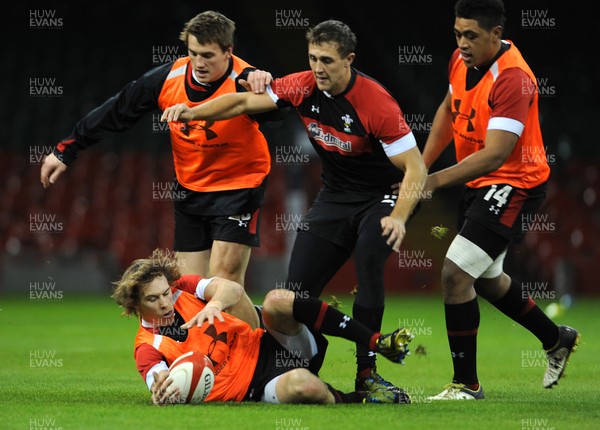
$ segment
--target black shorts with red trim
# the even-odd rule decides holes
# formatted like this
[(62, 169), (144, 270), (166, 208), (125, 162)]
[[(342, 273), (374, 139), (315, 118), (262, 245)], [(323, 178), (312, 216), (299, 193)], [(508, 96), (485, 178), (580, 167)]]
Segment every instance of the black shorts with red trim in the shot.
[[(345, 202), (338, 193), (322, 188), (310, 209), (303, 220), (303, 226), (305, 230), (349, 250), (354, 249), (358, 236), (361, 232), (365, 223), (375, 217), (378, 223), (381, 218), (391, 214), (397, 202), (397, 196), (391, 193), (391, 188), (389, 194), (379, 194), (361, 195), (357, 193), (351, 194)], [(413, 211), (411, 218), (419, 211), (419, 204)]]
[(291, 370), (298, 368), (305, 368), (317, 376), (322, 366), (329, 341), (320, 333), (315, 332), (311, 330), (317, 344), (317, 354), (311, 359), (298, 358), (293, 352), (286, 349), (271, 335), (266, 331), (261, 339), (259, 355), (255, 371), (247, 392), (244, 401), (261, 401), (266, 385), (275, 378)]
[(181, 252), (195, 252), (210, 249), (214, 240), (238, 243), (256, 247), (260, 246), (259, 230), (260, 218), (260, 208), (264, 201), (266, 178), (258, 188), (201, 193), (193, 191), (184, 187), (176, 181), (175, 194), (178, 198), (174, 200), (175, 225), (174, 240), (174, 250)]
[(229, 216), (206, 216), (190, 215), (175, 208), (175, 225), (174, 250), (178, 252), (194, 252), (203, 251), (211, 248), (214, 240), (237, 243), (254, 247), (260, 246), (259, 230), (260, 208), (253, 213), (242, 214)]
[(459, 231), (468, 219), (474, 221), (514, 243), (520, 243), (523, 239), (527, 230), (527, 224), (529, 217), (537, 212), (541, 206), (546, 196), (547, 182), (530, 189), (517, 188), (507, 184), (495, 184), (480, 188), (466, 188), (463, 195), (460, 205), (458, 224)]

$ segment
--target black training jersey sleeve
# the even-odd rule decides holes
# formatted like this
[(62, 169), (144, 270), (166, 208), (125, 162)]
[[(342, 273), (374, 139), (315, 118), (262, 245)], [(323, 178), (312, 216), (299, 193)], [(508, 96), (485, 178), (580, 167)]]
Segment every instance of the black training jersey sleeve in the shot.
[(79, 120), (69, 136), (58, 143), (53, 154), (60, 160), (67, 165), (77, 157), (78, 152), (115, 133), (125, 131), (137, 123), (141, 117), (148, 113), (158, 109), (158, 98), (165, 80), (171, 69), (172, 62), (152, 69), (138, 79), (127, 84), (123, 89)]

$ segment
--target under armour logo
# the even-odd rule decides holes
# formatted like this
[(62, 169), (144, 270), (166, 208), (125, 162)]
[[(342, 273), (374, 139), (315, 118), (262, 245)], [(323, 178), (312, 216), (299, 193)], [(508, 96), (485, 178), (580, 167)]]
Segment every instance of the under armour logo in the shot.
[(339, 324), (339, 328), (340, 327), (345, 329), (347, 326), (347, 322), (349, 322), (351, 318), (345, 315), (343, 317), (343, 321)]
[(237, 221), (239, 227), (248, 227), (248, 223), (251, 219), (251, 213), (247, 213), (249, 214), (232, 216), (228, 217), (229, 220)]
[(216, 327), (213, 325), (209, 325), (203, 333), (212, 338), (212, 342), (208, 346), (207, 354), (206, 354), (213, 364), (213, 366), (217, 366), (218, 362), (214, 361), (211, 356), (217, 346), (217, 343), (220, 342), (227, 344), (227, 332), (218, 333)]
[(495, 205), (491, 205), (489, 209), (489, 211), (493, 212), (497, 215), (499, 214), (500, 208), (496, 207)]
[(456, 109), (452, 111), (452, 121), (454, 124), (457, 117), (463, 120), (468, 120), (467, 131), (471, 132), (475, 130), (472, 120), (476, 115), (475, 109), (471, 108), (470, 115), (463, 114), (459, 110), (462, 100), (456, 99), (454, 101), (454, 109)]
[(555, 369), (560, 369), (560, 367), (561, 357), (557, 357), (555, 358), (551, 358), (553, 359), (549, 360), (549, 366), (554, 368)]
[(380, 202), (382, 203), (386, 203), (390, 204), (391, 207), (394, 207), (396, 202), (397, 196), (395, 195), (384, 195), (384, 199)]
[(215, 121), (204, 121), (204, 124), (197, 124), (191, 125), (187, 123), (182, 126), (180, 130), (187, 136), (189, 137), (190, 129), (195, 129), (204, 131), (206, 140), (210, 140), (218, 137), (217, 133), (209, 128), (214, 125)]
[(311, 105), (311, 112), (321, 113), (319, 111), (319, 107), (315, 106), (316, 105)]

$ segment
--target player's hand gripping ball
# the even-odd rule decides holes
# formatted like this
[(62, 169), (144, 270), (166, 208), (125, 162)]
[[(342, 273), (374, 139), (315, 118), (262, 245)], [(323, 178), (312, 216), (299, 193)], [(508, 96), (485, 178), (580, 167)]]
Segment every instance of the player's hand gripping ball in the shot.
[(180, 356), (172, 363), (169, 369), (169, 376), (173, 381), (170, 387), (178, 387), (180, 392), (180, 399), (181, 403), (198, 404), (205, 400), (210, 393), (213, 387), (215, 378), (213, 365), (209, 358), (205, 355), (200, 353), (191, 351)]

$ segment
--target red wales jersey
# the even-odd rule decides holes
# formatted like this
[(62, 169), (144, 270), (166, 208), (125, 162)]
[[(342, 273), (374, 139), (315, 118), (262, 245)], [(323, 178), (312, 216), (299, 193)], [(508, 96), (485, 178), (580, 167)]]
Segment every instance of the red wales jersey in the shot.
[(350, 81), (344, 93), (335, 95), (319, 90), (312, 71), (296, 73), (274, 80), (269, 91), (272, 98), (280, 107), (291, 105), (295, 107), (307, 130), (311, 142), (323, 162), (323, 172), (322, 177), (325, 187), (333, 191), (374, 194), (372, 193), (389, 192), (391, 184), (399, 182), (404, 174), (390, 162), (389, 157), (399, 154), (416, 146), (416, 142), (397, 102), (385, 88), (373, 79), (352, 68)]

